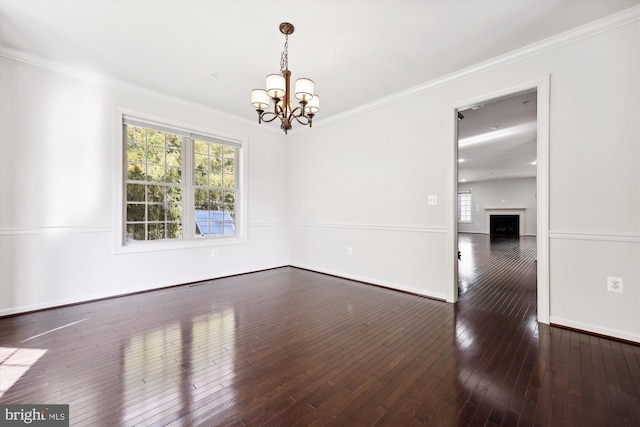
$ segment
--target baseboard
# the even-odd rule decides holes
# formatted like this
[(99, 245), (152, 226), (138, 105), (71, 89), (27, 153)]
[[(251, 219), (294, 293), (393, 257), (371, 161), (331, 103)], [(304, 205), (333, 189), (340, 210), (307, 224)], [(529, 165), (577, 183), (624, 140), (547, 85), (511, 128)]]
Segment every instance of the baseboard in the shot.
[(12, 317), (21, 315), (73, 306), (83, 304), (140, 294), (162, 290), (183, 286), (189, 286), (199, 283), (232, 277), (272, 270), (287, 267), (289, 265), (281, 265), (283, 266), (268, 267), (261, 269), (215, 277), (189, 281), (177, 284), (162, 285), (147, 289), (127, 291), (112, 295), (99, 295), (81, 298), (72, 298), (60, 300), (39, 304), (1, 309), (0, 312), (0, 319), (8, 317)]
[(414, 288), (398, 285), (393, 283), (375, 280), (368, 278), (325, 269), (320, 269), (302, 264), (293, 264), (289, 266), (313, 272), (329, 275), (331, 276), (363, 283), (369, 285), (380, 287), (392, 290), (432, 299), (444, 302), (446, 302), (446, 295), (437, 293), (426, 292), (422, 290)]
[(614, 329), (600, 327), (596, 325), (573, 321), (553, 316), (550, 316), (550, 325), (553, 326), (599, 337), (604, 338), (611, 339), (635, 345), (640, 345), (640, 335)]

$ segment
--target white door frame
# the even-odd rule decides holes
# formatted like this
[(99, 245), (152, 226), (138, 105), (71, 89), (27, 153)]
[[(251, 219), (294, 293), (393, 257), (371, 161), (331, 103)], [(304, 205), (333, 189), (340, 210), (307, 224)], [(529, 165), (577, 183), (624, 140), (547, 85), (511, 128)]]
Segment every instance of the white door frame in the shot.
[(458, 259), (457, 188), (458, 168), (457, 161), (458, 153), (457, 114), (458, 110), (465, 109), (477, 104), (529, 90), (537, 90), (537, 174), (536, 178), (537, 196), (537, 321), (549, 325), (550, 309), (549, 266), (549, 105), (550, 98), (549, 89), (550, 76), (547, 75), (539, 79), (454, 103), (449, 106), (450, 114), (450, 134), (448, 152), (449, 159), (448, 163), (446, 212), (447, 266), (447, 302), (455, 303), (458, 299)]

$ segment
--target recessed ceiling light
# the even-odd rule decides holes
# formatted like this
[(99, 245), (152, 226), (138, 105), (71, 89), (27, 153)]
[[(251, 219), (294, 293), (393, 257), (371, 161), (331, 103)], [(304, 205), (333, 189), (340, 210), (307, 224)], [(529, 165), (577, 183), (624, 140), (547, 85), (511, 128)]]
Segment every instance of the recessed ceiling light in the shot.
[(485, 106), (483, 105), (485, 104), (481, 104), (473, 106), (470, 108), (473, 110), (477, 110)]
[(503, 127), (500, 125), (494, 125), (496, 126), (492, 126), (491, 129), (493, 131), (495, 131), (500, 129)]
[(461, 179), (460, 182), (466, 182), (466, 179)]
[(466, 160), (462, 158), (459, 158), (458, 161), (460, 163), (464, 162)]
[(531, 162), (531, 165), (537, 165), (537, 160), (536, 162), (535, 160)]
[(526, 100), (521, 103), (525, 106), (529, 104), (531, 102), (528, 100)]

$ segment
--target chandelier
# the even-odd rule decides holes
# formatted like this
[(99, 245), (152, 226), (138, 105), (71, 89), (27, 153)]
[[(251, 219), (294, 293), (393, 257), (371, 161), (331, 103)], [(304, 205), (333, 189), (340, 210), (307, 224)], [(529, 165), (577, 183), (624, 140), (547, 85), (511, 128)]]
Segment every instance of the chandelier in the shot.
[[(288, 36), (294, 32), (294, 25), (285, 22), (280, 24), (279, 29), (285, 36), (284, 50), (281, 54), (280, 73), (266, 75), (266, 90), (260, 89), (252, 89), (251, 94), (252, 106), (257, 110), (259, 123), (272, 121), (279, 117), (281, 126), (285, 133), (292, 128), (293, 119), (302, 125), (312, 126), (312, 119), (319, 110), (319, 97), (314, 92), (314, 82), (306, 78), (300, 78), (295, 81), (294, 96), (299, 102), (299, 106), (293, 107), (290, 89), (290, 81), (291, 73), (288, 67)], [(273, 101), (273, 111), (266, 111), (270, 105), (270, 101)]]

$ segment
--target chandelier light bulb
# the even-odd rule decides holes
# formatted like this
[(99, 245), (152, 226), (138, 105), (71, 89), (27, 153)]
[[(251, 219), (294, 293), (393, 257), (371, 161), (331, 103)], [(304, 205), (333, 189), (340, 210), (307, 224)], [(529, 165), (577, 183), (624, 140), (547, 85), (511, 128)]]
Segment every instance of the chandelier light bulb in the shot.
[(313, 97), (314, 83), (312, 80), (305, 78), (300, 78), (296, 80), (295, 87), (295, 97), (302, 101), (308, 101)]
[(251, 91), (252, 105), (257, 110), (264, 110), (269, 107), (269, 102), (270, 98), (266, 91), (262, 89), (254, 89)]
[(282, 75), (278, 74), (271, 74), (266, 77), (266, 92), (270, 97), (275, 98), (281, 98), (284, 96), (286, 89), (286, 83), (285, 79)]
[(320, 100), (319, 102), (319, 97), (316, 93), (308, 102), (305, 108), (307, 114), (314, 114), (318, 112), (319, 110)]

